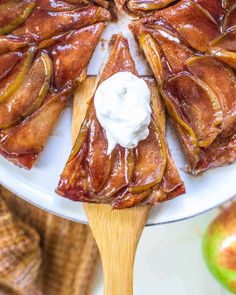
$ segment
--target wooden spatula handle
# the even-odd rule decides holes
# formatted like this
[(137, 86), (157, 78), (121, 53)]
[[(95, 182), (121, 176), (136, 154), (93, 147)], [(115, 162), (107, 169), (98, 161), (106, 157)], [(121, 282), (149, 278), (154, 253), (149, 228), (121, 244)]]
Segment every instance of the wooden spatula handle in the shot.
[(98, 246), (101, 256), (103, 266), (105, 293), (105, 295), (133, 295), (133, 270), (135, 253), (142, 232), (147, 220), (150, 209), (149, 206), (136, 207), (131, 209), (121, 210), (111, 210), (110, 205), (85, 204), (84, 206), (89, 220), (90, 226)]
[(116, 240), (117, 244), (115, 245), (118, 246), (113, 248), (109, 254), (100, 251), (102, 260), (104, 276), (104, 295), (118, 295), (122, 294), (131, 295), (133, 294), (133, 274), (134, 256), (135, 250), (130, 251), (125, 245), (121, 245), (120, 241)]

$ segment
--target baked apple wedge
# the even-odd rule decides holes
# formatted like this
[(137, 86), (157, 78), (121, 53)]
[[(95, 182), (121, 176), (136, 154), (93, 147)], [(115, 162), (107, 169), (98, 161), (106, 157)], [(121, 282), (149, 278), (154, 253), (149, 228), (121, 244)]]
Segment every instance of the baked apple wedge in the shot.
[[(153, 80), (148, 82), (149, 88), (151, 92), (151, 117), (148, 123), (148, 132), (142, 140), (129, 148), (124, 146), (124, 142), (111, 145), (112, 141), (111, 136), (113, 123), (105, 129), (98, 111), (98, 100), (97, 96), (100, 87), (109, 81), (125, 73), (128, 74), (127, 78), (134, 76), (134, 79), (139, 79), (138, 84), (147, 83), (138, 77), (134, 62), (130, 54), (127, 40), (121, 35), (115, 35), (110, 42), (111, 50), (107, 63), (101, 75), (96, 89), (91, 98), (85, 97), (83, 91), (80, 95), (81, 101), (76, 103), (86, 104), (85, 100), (89, 99), (89, 105), (79, 133), (68, 161), (61, 175), (61, 179), (57, 188), (57, 193), (65, 197), (75, 201), (81, 201), (101, 203), (110, 203), (113, 208), (119, 209), (126, 208), (145, 203), (153, 204), (179, 195), (184, 193), (184, 186), (171, 157), (165, 138), (165, 124), (163, 108), (161, 104), (156, 86)], [(136, 95), (133, 98), (129, 96), (130, 101), (135, 100), (138, 105), (140, 101)], [(128, 127), (132, 122), (132, 113), (128, 113), (130, 117), (127, 123)], [(143, 112), (138, 113), (134, 111), (134, 116), (143, 116)], [(125, 135), (128, 130), (120, 126)], [(120, 91), (125, 95), (126, 91), (123, 87)], [(113, 96), (109, 98), (111, 105), (116, 102), (111, 100)], [(91, 85), (88, 80), (83, 83)], [(95, 78), (89, 78), (95, 82)], [(125, 113), (128, 110), (122, 109)], [(128, 141), (134, 138), (127, 138)], [(136, 134), (139, 129), (135, 129)]]
[(235, 117), (236, 109), (236, 77), (234, 71), (229, 67), (223, 63), (211, 57), (207, 56), (196, 56), (187, 60), (185, 64), (189, 72), (200, 79), (208, 85), (213, 91), (219, 100), (222, 110), (223, 119), (223, 123), (221, 132), (221, 136), (226, 137), (231, 135), (236, 132), (236, 115)]
[(66, 11), (52, 12), (45, 10), (39, 9), (35, 9), (27, 19), (24, 24), (12, 32), (11, 35), (18, 37), (24, 38), (30, 42), (39, 42), (41, 41), (62, 33), (68, 31), (82, 28), (95, 23), (109, 21), (110, 19), (110, 15), (109, 11), (101, 7), (93, 5), (89, 5), (89, 6), (78, 8), (74, 10)]
[(0, 38), (0, 54), (8, 53), (9, 52), (13, 52), (23, 48), (24, 46), (25, 48), (28, 44), (29, 43), (25, 40), (21, 38), (18, 38), (11, 36), (8, 35), (8, 36), (1, 35)]
[(80, 81), (84, 79), (86, 75), (85, 71), (90, 59), (92, 54), (96, 47), (102, 33), (105, 28), (105, 23), (98, 23), (93, 25), (83, 28), (79, 30), (75, 30), (63, 36), (58, 40), (57, 39), (56, 45), (49, 47), (47, 50), (52, 60), (54, 69), (54, 80), (56, 88), (60, 88), (64, 87), (66, 83), (75, 83)]
[(33, 45), (24, 53), (20, 61), (17, 63), (15, 65), (11, 70), (8, 75), (1, 80), (0, 83), (0, 103), (4, 102), (7, 99), (16, 91), (24, 80), (31, 66), (31, 65), (34, 55), (36, 49)]
[(223, 116), (221, 106), (217, 96), (208, 85), (198, 78), (186, 73), (181, 73), (168, 79), (163, 87), (162, 93), (167, 106), (172, 105), (173, 109), (169, 107), (169, 113), (173, 112), (172, 116), (175, 120), (176, 124), (180, 124), (184, 129), (186, 124), (191, 128), (196, 137), (198, 146), (203, 147), (209, 146), (215, 139), (222, 129)]
[(52, 72), (52, 64), (50, 59), (47, 54), (43, 53), (37, 58), (36, 58), (28, 74), (25, 79), (21, 85), (10, 97), (0, 104), (0, 129), (6, 129), (11, 127), (17, 124), (25, 118), (30, 115), (36, 110), (40, 107), (46, 96), (48, 92), (50, 80)]
[(19, 52), (12, 52), (8, 53), (0, 55), (0, 80), (7, 76), (11, 71), (13, 69), (17, 62), (19, 62), (22, 56), (23, 55)]
[(18, 166), (23, 167), (29, 169), (33, 166), (38, 157), (40, 152), (42, 151), (51, 131), (61, 112), (65, 107), (68, 99), (68, 95), (70, 95), (70, 90), (65, 90), (61, 93), (49, 94), (48, 95), (43, 105), (38, 109), (32, 115), (27, 117), (23, 122), (9, 130), (2, 139), (0, 147), (0, 153), (9, 160)]
[[(236, 106), (235, 102), (236, 92), (236, 82), (235, 73), (232, 68), (236, 68), (236, 36), (233, 24), (234, 18), (230, 13), (234, 14), (234, 6), (227, 5), (227, 11), (220, 1), (211, 1), (199, 0), (193, 1), (183, 0), (165, 9), (160, 10), (147, 17), (133, 22), (131, 28), (141, 47), (160, 87), (162, 96), (170, 116), (178, 133), (189, 163), (189, 169), (192, 174), (198, 174), (212, 167), (223, 165), (233, 162), (236, 158), (235, 136), (236, 132)], [(221, 33), (225, 29), (231, 28), (225, 33)], [(197, 21), (196, 15), (200, 16)]]
[(9, 0), (7, 1), (3, 1), (0, 5), (0, 34), (6, 34), (14, 30), (15, 29), (27, 19), (33, 9), (35, 5), (36, 0)]

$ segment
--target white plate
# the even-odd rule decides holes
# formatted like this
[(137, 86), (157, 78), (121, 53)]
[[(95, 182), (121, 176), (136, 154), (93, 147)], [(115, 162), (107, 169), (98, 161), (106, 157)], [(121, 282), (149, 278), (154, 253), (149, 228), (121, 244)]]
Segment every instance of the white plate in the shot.
[[(18, 168), (3, 158), (0, 158), (0, 182), (14, 192), (29, 202), (50, 212), (73, 220), (85, 223), (88, 221), (80, 203), (76, 203), (58, 196), (54, 191), (58, 183), (59, 178), (70, 152), (71, 148), (71, 108), (67, 108), (61, 117), (59, 123), (51, 136), (45, 149), (41, 154), (36, 166), (30, 171), (28, 171)], [(182, 152), (173, 132), (168, 129), (168, 140), (172, 154), (179, 169), (186, 186), (187, 194), (158, 206), (153, 209), (148, 221), (148, 225), (166, 223), (188, 218), (203, 212), (224, 202), (232, 197), (236, 194), (236, 163), (222, 168), (218, 168), (207, 172), (203, 176), (193, 177), (184, 172), (185, 163)], [(127, 28), (128, 21), (127, 17), (122, 17), (118, 24), (110, 24), (104, 33), (102, 40), (97, 48), (89, 66), (88, 74), (96, 74), (107, 51), (107, 41), (112, 34), (122, 31), (125, 36), (128, 37), (132, 54), (135, 59), (137, 68), (140, 74), (147, 74), (147, 68), (142, 60), (137, 54), (137, 49), (131, 33)]]

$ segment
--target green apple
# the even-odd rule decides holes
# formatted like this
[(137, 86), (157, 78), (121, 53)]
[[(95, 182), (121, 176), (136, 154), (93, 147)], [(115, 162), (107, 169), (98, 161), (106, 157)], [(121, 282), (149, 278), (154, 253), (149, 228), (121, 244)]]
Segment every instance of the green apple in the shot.
[(219, 282), (229, 290), (234, 293), (236, 293), (236, 203), (232, 203), (229, 207), (223, 210), (220, 214), (209, 226), (204, 236), (203, 241), (203, 253), (206, 263), (208, 267), (211, 272)]

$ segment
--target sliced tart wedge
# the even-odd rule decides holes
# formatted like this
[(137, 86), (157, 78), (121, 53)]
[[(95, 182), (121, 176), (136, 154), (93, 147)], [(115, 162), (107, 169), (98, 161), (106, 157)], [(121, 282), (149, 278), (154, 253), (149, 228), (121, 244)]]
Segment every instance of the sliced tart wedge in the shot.
[(231, 163), (236, 160), (235, 140), (236, 128), (236, 111), (235, 107), (236, 87), (235, 73), (236, 63), (236, 31), (234, 27), (235, 1), (226, 1), (222, 3), (216, 1), (194, 0), (196, 1), (181, 0), (174, 5), (157, 11), (141, 20), (136, 20), (131, 24), (131, 28), (146, 58), (161, 89), (161, 94), (171, 118), (178, 133), (189, 164), (189, 171), (193, 174), (198, 174), (210, 168)]
[(23, 52), (18, 51), (6, 53), (0, 56), (0, 63), (1, 67), (0, 74), (0, 153), (8, 159), (18, 165), (29, 169), (32, 167), (43, 148), (51, 131), (61, 112), (66, 105), (66, 102), (73, 93), (73, 88), (86, 77), (86, 69), (93, 52), (105, 27), (105, 23), (98, 23), (87, 27), (72, 31), (63, 35), (56, 39), (56, 44), (45, 43), (43, 48), (37, 48), (34, 45), (21, 51)]
[(59, 89), (65, 87), (66, 83), (71, 83), (75, 85), (86, 77), (86, 68), (95, 48), (96, 48), (101, 35), (105, 28), (105, 23), (99, 23), (77, 30), (72, 31), (64, 36), (57, 40), (56, 44), (46, 49), (52, 60), (54, 69), (54, 79), (55, 87)]
[[(75, 102), (85, 106), (88, 100), (90, 105), (85, 109), (86, 114), (71, 154), (62, 174), (59, 184), (56, 190), (58, 194), (75, 201), (81, 201), (101, 203), (110, 203), (113, 208), (119, 209), (131, 207), (147, 202), (154, 189), (164, 196), (162, 200), (167, 199), (184, 193), (184, 185), (173, 162), (165, 140), (164, 131), (165, 120), (163, 118), (163, 110), (156, 87), (149, 84), (152, 95), (152, 119), (149, 128), (149, 134), (147, 138), (139, 143), (137, 147), (130, 149), (116, 145), (111, 154), (107, 154), (108, 143), (104, 129), (100, 124), (96, 116), (96, 111), (94, 107), (94, 89), (91, 93), (92, 99), (84, 96), (88, 92), (82, 91), (78, 96), (80, 100)], [(98, 82), (98, 85), (115, 74), (121, 72), (130, 72), (135, 75), (138, 75), (134, 62), (130, 54), (127, 40), (121, 35), (115, 35), (110, 42), (111, 49), (109, 58)], [(173, 175), (174, 183), (171, 182), (166, 173)], [(169, 187), (165, 191), (161, 192), (159, 187)], [(87, 85), (91, 85), (89, 80), (83, 82)], [(169, 182), (164, 186), (163, 181)], [(150, 203), (157, 203), (153, 201)]]
[(43, 40), (48, 39), (54, 36), (68, 31), (73, 30), (79, 29), (98, 22), (105, 22), (110, 20), (110, 15), (109, 11), (101, 7), (94, 5), (88, 5), (88, 6), (68, 11), (52, 12), (45, 10), (37, 9), (32, 12), (30, 16), (24, 23), (24, 24), (12, 32), (11, 35), (18, 37), (25, 38), (29, 42), (35, 42), (39, 43)]

